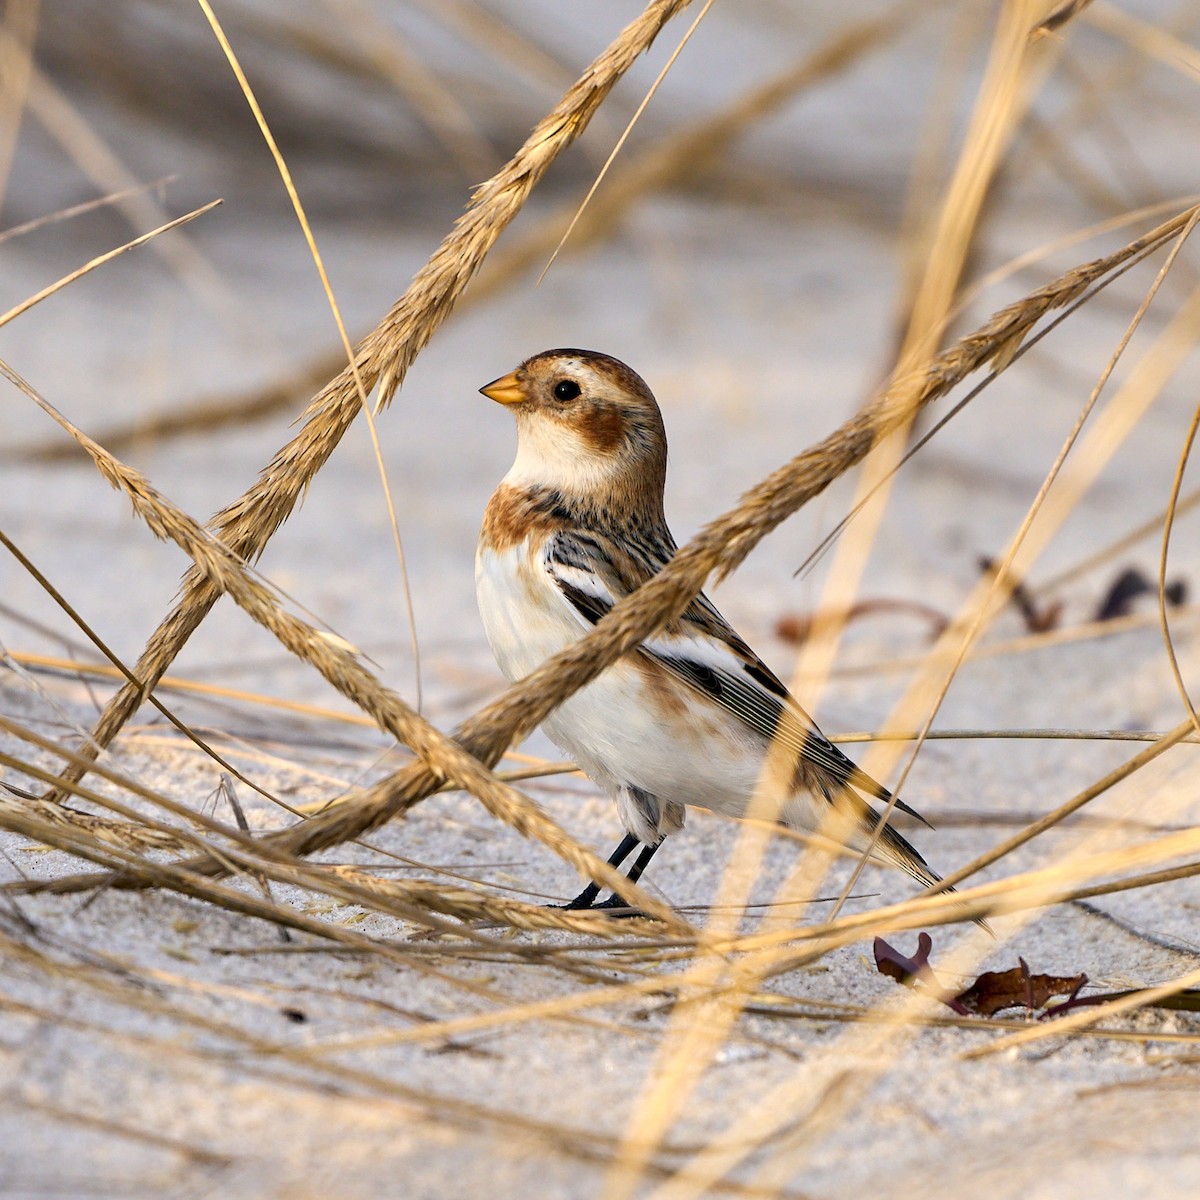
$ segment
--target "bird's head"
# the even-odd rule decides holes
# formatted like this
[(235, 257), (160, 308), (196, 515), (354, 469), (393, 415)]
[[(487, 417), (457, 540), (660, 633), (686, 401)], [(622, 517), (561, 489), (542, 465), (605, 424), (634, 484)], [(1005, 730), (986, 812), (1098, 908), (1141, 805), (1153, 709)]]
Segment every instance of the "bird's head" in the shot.
[(620, 361), (598, 352), (560, 348), (533, 355), (512, 372), (479, 389), (482, 394), (508, 407), (516, 419), (519, 440), (517, 456), (505, 482), (518, 486), (550, 488), (581, 499), (639, 506), (649, 503), (661, 511), (667, 449), (663, 421), (653, 394), (640, 376)]

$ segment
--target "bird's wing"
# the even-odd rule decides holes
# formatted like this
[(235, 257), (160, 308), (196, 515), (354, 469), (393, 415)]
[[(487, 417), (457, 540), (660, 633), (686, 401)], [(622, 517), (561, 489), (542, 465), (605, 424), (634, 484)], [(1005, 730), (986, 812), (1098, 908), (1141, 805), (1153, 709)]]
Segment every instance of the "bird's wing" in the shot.
[[(820, 769), (835, 794), (849, 786), (888, 804), (892, 794), (863, 771), (825, 737), (776, 676), (730, 626), (711, 602), (701, 593), (678, 620), (640, 646), (638, 650), (768, 740), (777, 740), (806, 762)], [(675, 547), (632, 539), (618, 545), (612, 538), (590, 530), (557, 533), (548, 541), (543, 562), (553, 582), (584, 624), (593, 625), (622, 598), (661, 569)], [(897, 808), (923, 821), (921, 816), (901, 800), (894, 801)]]

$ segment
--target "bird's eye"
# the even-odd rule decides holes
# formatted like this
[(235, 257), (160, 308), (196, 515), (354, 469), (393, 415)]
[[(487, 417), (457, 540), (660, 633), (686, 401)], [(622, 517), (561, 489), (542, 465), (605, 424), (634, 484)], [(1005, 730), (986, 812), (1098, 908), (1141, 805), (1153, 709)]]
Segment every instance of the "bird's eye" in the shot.
[(561, 402), (568, 402), (575, 399), (581, 394), (581, 390), (578, 384), (572, 380), (565, 379), (560, 381), (554, 386), (553, 394), (556, 399)]

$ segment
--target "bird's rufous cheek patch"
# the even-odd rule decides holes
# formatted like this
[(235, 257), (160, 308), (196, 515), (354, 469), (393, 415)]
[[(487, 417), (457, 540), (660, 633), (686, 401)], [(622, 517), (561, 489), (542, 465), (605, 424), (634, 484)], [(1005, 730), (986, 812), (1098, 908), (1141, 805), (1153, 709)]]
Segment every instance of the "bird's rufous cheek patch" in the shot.
[(620, 411), (615, 406), (604, 404), (590, 407), (580, 412), (576, 419), (575, 426), (580, 437), (590, 451), (598, 453), (611, 454), (617, 450), (625, 435), (625, 419)]

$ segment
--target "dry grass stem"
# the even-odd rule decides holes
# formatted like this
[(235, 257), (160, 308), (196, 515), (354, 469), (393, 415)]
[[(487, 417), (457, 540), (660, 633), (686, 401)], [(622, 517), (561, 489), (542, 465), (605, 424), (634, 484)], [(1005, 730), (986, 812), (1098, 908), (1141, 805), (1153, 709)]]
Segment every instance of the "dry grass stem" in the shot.
[(373, 415), (368, 404), (368, 390), (358, 366), (347, 330), (312, 229), (290, 171), (238, 59), (221, 25), (207, 0), (197, 0), (207, 19), (226, 57), (274, 160), (302, 230), (335, 322), (360, 405), (366, 419), (389, 518), (393, 541), (399, 564), (414, 666), (416, 708), (419, 713), (422, 706), (421, 656), (406, 560), (392, 493)]
[(219, 206), (223, 202), (219, 199), (210, 202), (180, 217), (170, 221), (114, 249), (94, 258), (84, 265), (26, 299), (0, 316), (0, 327), (7, 324), (57, 292), (103, 265), (124, 254), (190, 222)]
[(568, 223), (566, 229), (538, 278), (537, 283), (541, 283), (583, 214), (646, 108), (696, 30), (712, 6), (714, 0), (704, 0), (702, 7), (666, 62), (629, 120), (586, 194)]
[(1196, 406), (1180, 452), (1178, 465), (1173, 479), (1163, 527), (1158, 577), (1158, 611), (1165, 647), (1173, 678), (1184, 706), (1196, 732), (1200, 734), (1200, 718), (1184, 677), (1178, 659), (1167, 610), (1167, 568), (1169, 551), (1182, 483), (1200, 423), (1200, 406)]
[[(909, 751), (883, 818), (887, 820), (954, 680), (983, 629), (1011, 594), (1012, 578), (1025, 576), (1034, 555), (1044, 546), (1072, 508), (1083, 487), (1095, 479), (1101, 462), (1113, 454), (1120, 440), (1097, 438), (1105, 454), (1095, 456), (1083, 470), (1076, 468), (1073, 493), (1059, 501), (1055, 518), (1042, 519), (1035, 544), (1028, 536), (1038, 518), (1044, 516), (1047, 500), (1104, 388), (1200, 216), (1198, 209), (1181, 231), (1163, 265), (1116, 346), (994, 572), (980, 581), (956, 620), (951, 622), (930, 654), (924, 672), (894, 707), (892, 721), (903, 721), (914, 712), (924, 713), (921, 734)], [(1185, 308), (1172, 322), (1158, 344), (1166, 348), (1156, 356), (1152, 351), (1141, 362), (1154, 364), (1141, 374), (1151, 376), (1148, 384), (1139, 376), (1132, 377), (1108, 413), (1119, 412), (1123, 397), (1155, 396), (1195, 340), (1195, 315)], [(839, 897), (838, 910), (852, 890), (868, 860), (869, 851), (863, 855)], [(940, 682), (936, 679), (942, 661), (949, 659)], [(871, 842), (872, 850), (883, 830), (881, 825)], [(866, 769), (879, 771), (873, 759)]]

